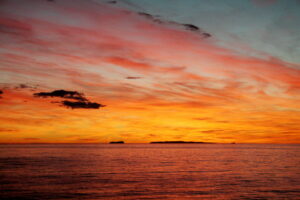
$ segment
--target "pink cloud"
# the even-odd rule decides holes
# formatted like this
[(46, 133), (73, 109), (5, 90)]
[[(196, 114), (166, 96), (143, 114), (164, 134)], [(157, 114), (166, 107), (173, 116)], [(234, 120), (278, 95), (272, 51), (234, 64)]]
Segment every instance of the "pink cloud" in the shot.
[[(247, 57), (217, 45), (214, 38), (204, 38), (200, 35), (182, 28), (179, 24), (169, 22), (157, 23), (134, 12), (115, 6), (100, 3), (95, 4), (82, 1), (78, 4), (72, 4), (67, 1), (61, 1), (53, 3), (32, 1), (33, 8), (44, 8), (43, 11), (28, 12), (28, 5), (22, 4), (16, 5), (15, 1), (5, 2), (4, 9), (9, 10), (13, 8), (17, 11), (13, 14), (8, 12), (3, 12), (0, 23), (5, 29), (1, 32), (8, 42), (2, 43), (0, 47), (6, 50), (0, 54), (3, 56), (1, 70), (11, 77), (17, 73), (20, 79), (26, 80), (30, 77), (38, 82), (42, 79), (44, 87), (56, 88), (60, 86), (67, 88), (78, 87), (88, 90), (88, 93), (108, 99), (119, 96), (125, 99), (131, 100), (139, 96), (167, 99), (163, 96), (176, 96), (176, 101), (181, 97), (189, 103), (200, 97), (208, 101), (222, 102), (224, 98), (240, 99), (244, 96), (251, 95), (246, 88), (257, 88), (257, 91), (265, 91), (269, 84), (280, 86), (284, 85), (288, 88), (296, 88), (300, 86), (298, 65), (267, 57)], [(141, 80), (124, 84), (124, 79), (131, 73), (146, 76)], [(49, 15), (55, 11), (56, 15)]]

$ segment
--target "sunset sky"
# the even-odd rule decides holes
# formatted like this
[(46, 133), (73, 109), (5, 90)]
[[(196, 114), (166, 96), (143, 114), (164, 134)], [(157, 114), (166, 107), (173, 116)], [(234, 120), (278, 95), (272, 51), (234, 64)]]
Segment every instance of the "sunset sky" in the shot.
[(0, 143), (95, 143), (122, 140), (129, 143), (147, 143), (151, 141), (172, 140), (197, 141), (229, 143), (300, 143), (300, 0), (119, 0), (115, 1), (95, 0), (0, 0)]

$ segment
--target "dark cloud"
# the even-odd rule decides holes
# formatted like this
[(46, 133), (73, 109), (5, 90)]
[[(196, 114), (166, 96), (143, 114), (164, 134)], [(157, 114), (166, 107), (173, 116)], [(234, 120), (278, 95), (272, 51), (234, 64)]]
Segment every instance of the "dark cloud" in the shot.
[(142, 12), (138, 12), (139, 15), (144, 17), (153, 21), (153, 22), (160, 23), (160, 24), (164, 22), (163, 21), (159, 19), (158, 20), (158, 16), (154, 16), (148, 13)]
[(24, 84), (20, 84), (19, 87), (22, 88), (28, 88), (28, 86)]
[(208, 33), (204, 32), (203, 34), (202, 32), (202, 36), (206, 38), (213, 36), (212, 35)]
[(198, 27), (192, 24), (181, 24), (186, 28), (184, 29), (188, 30), (201, 33), (203, 37), (208, 38), (206, 37), (211, 37), (211, 34), (204, 32)]
[(26, 84), (20, 84), (16, 86), (15, 85), (14, 89), (31, 89), (31, 91), (35, 91), (37, 89), (38, 85), (34, 86), (33, 86)]
[(80, 101), (84, 101), (88, 100), (83, 96), (83, 94), (76, 91), (57, 90), (50, 92), (45, 92), (35, 93), (34, 96), (39, 97), (45, 97), (43, 98), (50, 97), (59, 97), (63, 98), (72, 99)]
[(125, 78), (127, 79), (141, 79), (142, 77), (129, 76), (127, 77)]
[(175, 24), (181, 26), (183, 26), (185, 30), (192, 31), (192, 32), (196, 32), (202, 35), (202, 37), (206, 38), (211, 37), (211, 34), (204, 32), (197, 26), (192, 24), (182, 24), (175, 22), (168, 21), (164, 21), (158, 18), (160, 16), (155, 16), (148, 13), (142, 12), (138, 12), (139, 15), (144, 17), (155, 22), (160, 24), (164, 23), (169, 24)]
[(188, 30), (195, 31), (199, 31), (200, 30), (199, 27), (196, 26), (192, 24), (183, 24), (184, 27)]
[(76, 91), (56, 90), (55, 90), (51, 92), (44, 92), (34, 93), (34, 96), (37, 97), (41, 97), (46, 98), (51, 97), (56, 97), (66, 99), (70, 99), (74, 101), (67, 100), (59, 101), (52, 101), (52, 103), (61, 103), (63, 106), (74, 109), (78, 108), (91, 109), (99, 109), (100, 107), (104, 107), (106, 106), (95, 102), (91, 102), (86, 98), (85, 98), (83, 93), (80, 93)]
[(116, 4), (118, 2), (116, 1), (107, 1), (107, 3), (112, 4)]
[(153, 15), (143, 12), (138, 12), (138, 14), (145, 17), (150, 19), (154, 19)]
[(70, 101), (64, 100), (66, 101), (62, 101), (62, 104), (67, 107), (74, 109), (78, 108), (93, 109), (99, 109), (100, 107), (104, 107), (106, 106), (98, 103), (86, 101)]
[(0, 89), (0, 98), (2, 98), (2, 96), (1, 96), (3, 93), (2, 89), (1, 91)]
[(3, 83), (1, 84), (0, 82), (0, 89), (3, 93), (3, 90), (24, 90), (22, 89), (26, 90), (26, 89), (31, 91), (35, 91), (39, 86), (38, 84), (26, 84), (22, 83), (18, 84), (9, 84)]

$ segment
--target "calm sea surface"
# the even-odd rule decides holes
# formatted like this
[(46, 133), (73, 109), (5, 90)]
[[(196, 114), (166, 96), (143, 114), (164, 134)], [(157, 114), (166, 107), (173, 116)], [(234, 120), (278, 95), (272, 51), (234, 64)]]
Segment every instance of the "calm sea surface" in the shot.
[(82, 145), (0, 145), (0, 199), (32, 200), (39, 199), (45, 200), (50, 199), (118, 199), (210, 199), (217, 200), (230, 199), (265, 200), (289, 199), (293, 200), (300, 199), (300, 145), (211, 144), (116, 144)]

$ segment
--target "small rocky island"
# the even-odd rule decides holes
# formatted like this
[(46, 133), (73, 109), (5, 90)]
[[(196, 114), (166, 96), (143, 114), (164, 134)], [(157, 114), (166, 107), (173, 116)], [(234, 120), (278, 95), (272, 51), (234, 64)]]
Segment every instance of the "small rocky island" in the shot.
[(122, 141), (111, 141), (110, 144), (124, 144), (126, 142)]
[(166, 144), (164, 143), (171, 144), (177, 144), (186, 143), (190, 144), (190, 143), (205, 144), (213, 144), (215, 143), (207, 142), (203, 142), (189, 141), (154, 141), (149, 143), (154, 144), (162, 144), (160, 143)]

